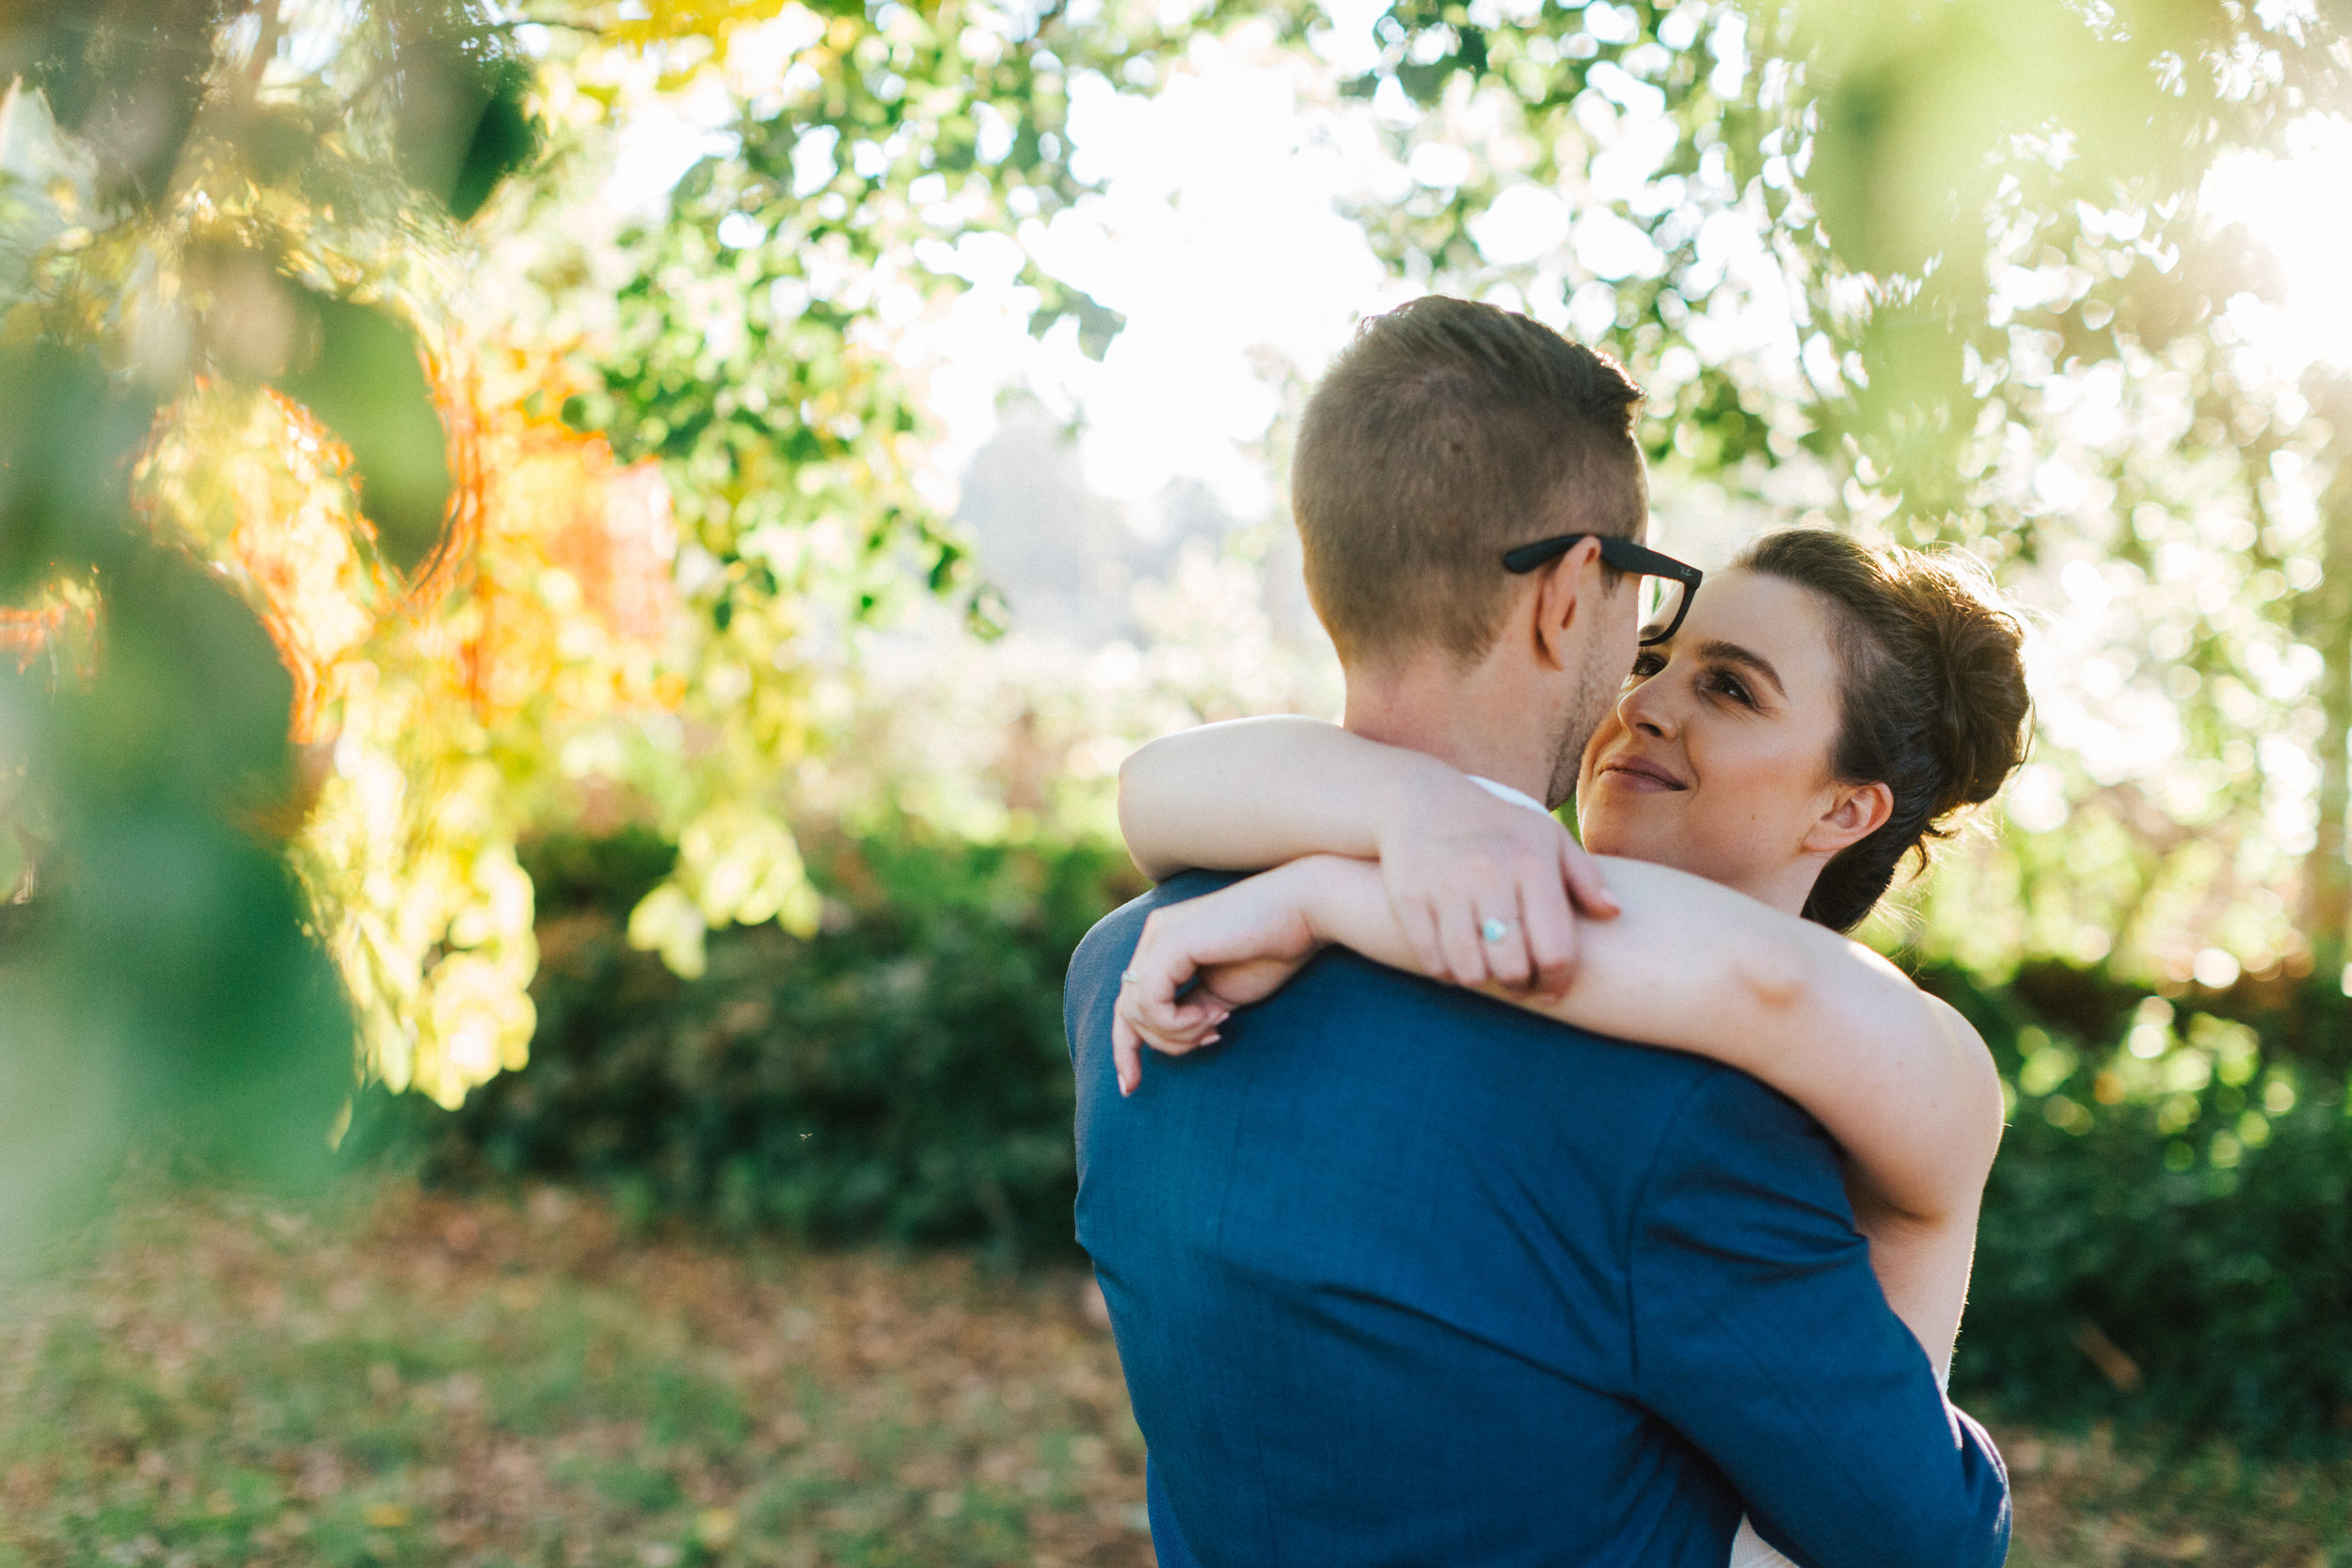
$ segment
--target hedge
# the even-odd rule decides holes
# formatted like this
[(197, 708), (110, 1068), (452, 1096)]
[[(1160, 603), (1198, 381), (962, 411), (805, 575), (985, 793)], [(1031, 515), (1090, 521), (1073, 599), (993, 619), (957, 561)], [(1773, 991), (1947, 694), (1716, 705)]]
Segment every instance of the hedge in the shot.
[(828, 892), (826, 928), (803, 942), (771, 926), (713, 934), (707, 974), (690, 985), (622, 940), (623, 915), (637, 892), (661, 876), (667, 851), (643, 841), (535, 846), (531, 864), (541, 891), (539, 1022), (528, 1068), (489, 1082), (453, 1114), (415, 1097), (370, 1094), (354, 1118), (358, 1149), (417, 1158), (429, 1180), (464, 1182), (532, 1174), (605, 1190), (633, 1220), (683, 1216), (734, 1229), (770, 1226), (816, 1242), (983, 1243), (1004, 1257), (1073, 1255), (1073, 1092), (1059, 1009), (1067, 956), (1095, 919), (1145, 886), (1120, 851), (875, 839), (819, 846), (811, 873)]
[[(1058, 997), (1067, 955), (1092, 921), (1141, 887), (1118, 851), (1097, 847), (969, 846), (898, 835), (828, 844), (811, 857), (829, 901), (825, 929), (805, 942), (768, 927), (715, 937), (706, 977), (687, 985), (621, 941), (621, 917), (635, 891), (660, 876), (667, 851), (641, 840), (537, 846), (532, 863), (542, 891), (540, 1027), (529, 1068), (493, 1081), (456, 1114), (376, 1094), (361, 1109), (355, 1148), (409, 1152), (432, 1180), (477, 1182), (531, 1175), (598, 1186), (635, 1218), (779, 1228), (815, 1242), (978, 1243), (1004, 1258), (1072, 1257), (1072, 1096)], [(1973, 1408), (2049, 1424), (2115, 1419), (2185, 1436), (2225, 1435), (2249, 1449), (2334, 1452), (2352, 1446), (2352, 1239), (2344, 1203), (2352, 1176), (2344, 998), (2331, 991), (2259, 987), (2167, 1001), (2092, 971), (2043, 964), (2001, 981), (1932, 967), (1920, 975), (1985, 1031), (2016, 1102), (1988, 1192), (1954, 1392)]]

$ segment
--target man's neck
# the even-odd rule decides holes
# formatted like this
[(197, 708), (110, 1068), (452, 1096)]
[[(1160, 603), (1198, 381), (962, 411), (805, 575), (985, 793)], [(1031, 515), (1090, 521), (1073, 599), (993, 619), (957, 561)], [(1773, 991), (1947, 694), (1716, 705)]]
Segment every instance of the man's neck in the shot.
[(1552, 742), (1547, 717), (1535, 694), (1508, 689), (1490, 664), (1464, 672), (1443, 657), (1430, 657), (1401, 669), (1347, 672), (1344, 727), (1367, 738), (1422, 752), (1469, 773), (1477, 774), (1544, 801), (1551, 784)]

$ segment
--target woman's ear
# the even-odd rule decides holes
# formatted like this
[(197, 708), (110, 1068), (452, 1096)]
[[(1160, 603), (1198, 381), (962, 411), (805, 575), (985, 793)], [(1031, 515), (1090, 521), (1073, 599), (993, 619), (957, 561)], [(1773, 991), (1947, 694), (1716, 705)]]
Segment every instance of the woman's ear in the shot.
[(1861, 785), (1836, 785), (1830, 809), (1818, 818), (1804, 841), (1803, 849), (1834, 854), (1871, 834), (1890, 817), (1892, 806), (1892, 791), (1883, 781)]

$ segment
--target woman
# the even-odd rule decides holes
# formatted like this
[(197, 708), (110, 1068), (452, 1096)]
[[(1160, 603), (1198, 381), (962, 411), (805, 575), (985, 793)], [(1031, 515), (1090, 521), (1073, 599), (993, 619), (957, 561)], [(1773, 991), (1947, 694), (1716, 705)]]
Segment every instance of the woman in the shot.
[[(1210, 726), (1148, 745), (1122, 768), (1120, 820), (1139, 864), (1155, 877), (1182, 867), (1280, 868), (1152, 915), (1118, 1006), (1122, 1086), (1133, 1087), (1139, 1042), (1173, 1053), (1214, 1042), (1230, 1009), (1270, 994), (1326, 942), (1470, 986), (1581, 1027), (1708, 1055), (1749, 1072), (1807, 1108), (1843, 1147), (1855, 1217), (1888, 1300), (1946, 1377), (1966, 1291), (1978, 1205), (2004, 1120), (1998, 1081), (1982, 1041), (1957, 1014), (1842, 933), (1868, 914), (1905, 857), (1923, 850), (1957, 812), (1990, 799), (2021, 759), (2028, 712), (2017, 623), (1950, 565), (1908, 552), (1874, 553), (1822, 530), (1769, 534), (1698, 596), (1671, 641), (1645, 647), (1583, 755), (1577, 796), (1584, 847), (1600, 858), (1619, 913), (1579, 926), (1573, 970), (1530, 883), (1567, 876), (1576, 853), (1559, 825), (1425, 755), (1379, 745), (1311, 720), (1267, 720)], [(1782, 1561), (1743, 1528), (1734, 1566)]]

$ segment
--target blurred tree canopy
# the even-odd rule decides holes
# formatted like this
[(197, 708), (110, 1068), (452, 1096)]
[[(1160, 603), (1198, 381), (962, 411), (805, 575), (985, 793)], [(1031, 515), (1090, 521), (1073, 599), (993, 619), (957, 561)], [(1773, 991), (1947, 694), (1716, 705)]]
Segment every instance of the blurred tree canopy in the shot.
[[(1414, 179), (1405, 198), (1354, 214), (1401, 276), (1523, 308), (1616, 350), (1652, 388), (1646, 436), (1660, 465), (1785, 515), (1971, 548), (2074, 608), (2042, 638), (2044, 748), (2011, 813), (2027, 831), (1955, 862), (1927, 903), (1927, 939), (1981, 969), (2051, 954), (2178, 988), (2341, 961), (2352, 666), (2352, 470), (2344, 466), (2344, 370), (2263, 353), (2254, 325), (2283, 300), (2277, 261), (2200, 199), (2227, 160), (2290, 152), (2311, 117), (2345, 107), (2346, 39), (2319, 10), (2219, 3), (1401, 0), (1373, 24), (1371, 55), (1337, 49), (1323, 8), (584, 0), (0, 0), (0, 884), (15, 890), (0, 973), (0, 1068), (29, 1215), (164, 1121), (268, 1165), (310, 1148), (360, 1071), (451, 1103), (527, 1052), (534, 895), (515, 847), (537, 824), (647, 823), (677, 854), (628, 919), (631, 939), (691, 975), (714, 927), (819, 918), (792, 821), (794, 771), (835, 726), (825, 678), (848, 635), (914, 597), (950, 596), (983, 628), (996, 612), (920, 469), (930, 428), (897, 333), (981, 271), (1009, 271), (1098, 355), (1121, 322), (1030, 258), (1035, 225), (1087, 195), (1072, 163), (1073, 90), (1155, 91), (1196, 33), (1245, 24), (1343, 68)], [(716, 103), (708, 152), (648, 214), (601, 210), (596, 190), (646, 103)]]
[[(690, 974), (711, 924), (817, 918), (782, 793), (811, 736), (809, 661), (901, 590), (971, 594), (952, 533), (908, 477), (922, 419), (875, 325), (955, 277), (913, 254), (940, 231), (1006, 230), (1072, 193), (1055, 19), (988, 7), (820, 12), (791, 4), (576, 6), (537, 18), (479, 0), (194, 0), (0, 7), (0, 354), (7, 356), (0, 459), (0, 635), (17, 665), (0, 710), (9, 932), (0, 962), (0, 1068), (18, 1129), (3, 1185), (28, 1238), (103, 1180), (121, 1150), (164, 1131), (254, 1169), (307, 1169), (359, 1071), (453, 1103), (492, 1072), (520, 1065), (532, 1033), (532, 893), (514, 848), (528, 824), (621, 791), (679, 846), (675, 870), (637, 910), (631, 932)], [(618, 330), (594, 348), (472, 322), (494, 234), (562, 247), (574, 173), (611, 143), (613, 78), (650, 69), (664, 87), (728, 71), (730, 47), (754, 29), (772, 74), (744, 91), (735, 153), (691, 174), (660, 222), (615, 237), (634, 275), (618, 292)], [(1097, 339), (1116, 325), (1085, 296), (1041, 279), (1038, 329), (1073, 313)], [(1112, 61), (1150, 43), (1096, 34)]]
[(1792, 513), (1909, 543), (1957, 543), (2065, 596), (2040, 651), (2043, 745), (2000, 849), (1961, 858), (1929, 895), (1929, 942), (1995, 968), (2029, 952), (2102, 962), (2166, 985), (2335, 970), (2347, 917), (2344, 827), (2352, 687), (2352, 471), (2344, 467), (2344, 367), (2280, 364), (2257, 335), (2283, 302), (2280, 262), (2244, 225), (2216, 223), (2200, 194), (2251, 158), (2289, 154), (2309, 124), (2352, 107), (2342, 19), (2325, 8), (2156, 0), (2086, 8), (2049, 3), (1593, 4), (1394, 7), (1376, 27), (1383, 54), (1354, 90), (1418, 109), (1391, 117), (1402, 148), (1460, 148), (1412, 198), (1366, 220), (1401, 271), (1535, 309), (1617, 350), (1650, 385), (1653, 456)]
[[(521, 112), (515, 61), (473, 8), (429, 4), (374, 8), (322, 49), (323, 12), (210, 1), (102, 3), (0, 8), (0, 198), (8, 241), (0, 281), (0, 601), (19, 668), (7, 672), (8, 880), (20, 896), (0, 988), (0, 1078), (6, 1078), (9, 1262), (104, 1180), (124, 1148), (166, 1134), (207, 1159), (281, 1177), (314, 1167), (350, 1079), (351, 1010), (285, 856), (318, 782), (295, 751), (310, 717), (300, 649), (269, 634), (287, 607), (266, 572), (324, 503), (372, 609), (427, 590), (453, 505), (449, 439), (430, 394), (421, 304), (466, 183), (494, 182), (528, 154), (527, 137), (474, 134)], [(273, 444), (334, 453), (303, 472), (270, 461)], [(307, 477), (318, 492), (290, 514), (271, 505)]]

